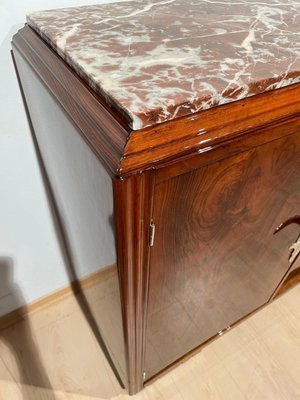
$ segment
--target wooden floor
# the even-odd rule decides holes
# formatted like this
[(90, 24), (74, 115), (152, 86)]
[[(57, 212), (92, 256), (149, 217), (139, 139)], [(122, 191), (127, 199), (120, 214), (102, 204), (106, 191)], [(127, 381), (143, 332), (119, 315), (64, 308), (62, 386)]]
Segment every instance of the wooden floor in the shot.
[(108, 364), (100, 350), (84, 317), (74, 297), (70, 297), (42, 311), (38, 311), (25, 320), (0, 332), (0, 400), (86, 400), (90, 399), (177, 400), (201, 399), (206, 400), (251, 400), (286, 400), (300, 399), (300, 286), (299, 284), (274, 302), (207, 346), (198, 354), (150, 385), (137, 395), (130, 397), (121, 389)]

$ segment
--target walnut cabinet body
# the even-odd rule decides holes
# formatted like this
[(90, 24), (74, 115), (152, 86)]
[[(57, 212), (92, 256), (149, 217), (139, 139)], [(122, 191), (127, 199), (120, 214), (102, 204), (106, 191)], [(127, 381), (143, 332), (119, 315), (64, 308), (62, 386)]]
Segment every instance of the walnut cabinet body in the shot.
[[(26, 26), (13, 38), (13, 55), (41, 157), (72, 254), (74, 263), (89, 263), (100, 240), (105, 242), (106, 225), (111, 227), (111, 243), (115, 237), (119, 284), (120, 310), (115, 310), (99, 329), (116, 370), (131, 394), (140, 391), (146, 382), (177, 361), (271, 300), (291, 272), (299, 268), (299, 261), (289, 264), (290, 247), (299, 233), (298, 225), (293, 224), (274, 235), (276, 227), (300, 213), (300, 88), (298, 84), (188, 116), (138, 131), (131, 131), (126, 120), (117, 111), (108, 107), (40, 37)], [(122, 323), (109, 323), (119, 312)], [(88, 237), (86, 250), (75, 256)], [(97, 227), (97, 214), (104, 216), (99, 221), (99, 238)], [(64, 124), (58, 124), (55, 117), (64, 119)], [(68, 182), (73, 179), (73, 183), (66, 194)], [(81, 149), (79, 154), (72, 153), (75, 147)], [(78, 231), (85, 233), (76, 241)]]

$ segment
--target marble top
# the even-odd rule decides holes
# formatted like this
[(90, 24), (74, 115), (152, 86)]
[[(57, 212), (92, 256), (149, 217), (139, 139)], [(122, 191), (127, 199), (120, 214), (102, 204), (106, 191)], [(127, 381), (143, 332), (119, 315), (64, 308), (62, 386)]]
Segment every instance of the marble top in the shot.
[(143, 0), (33, 12), (27, 15), (27, 21), (90, 86), (104, 97), (108, 104), (118, 109), (130, 122), (131, 128), (135, 130), (150, 126), (213, 107), (300, 82), (300, 0), (157, 0), (147, 1)]

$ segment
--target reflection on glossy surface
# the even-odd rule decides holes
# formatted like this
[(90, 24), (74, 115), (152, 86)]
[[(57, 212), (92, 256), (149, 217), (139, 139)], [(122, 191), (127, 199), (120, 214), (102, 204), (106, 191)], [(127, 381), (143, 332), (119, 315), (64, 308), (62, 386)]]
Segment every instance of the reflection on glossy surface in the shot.
[(125, 367), (126, 363), (124, 349), (123, 331), (121, 309), (119, 289), (118, 271), (116, 264), (103, 269), (89, 277), (81, 286), (81, 291), (78, 295), (79, 300), (97, 339), (104, 344), (101, 346), (105, 355), (109, 354), (113, 361), (116, 369), (122, 380), (123, 384), (126, 383), (126, 371)]
[(155, 245), (151, 251), (149, 295), (147, 324), (146, 373), (150, 377), (188, 352), (267, 302), (290, 267), (288, 260), (290, 243), (299, 231), (298, 225), (292, 225), (273, 236), (275, 227), (299, 211), (300, 197), (300, 135), (296, 134), (195, 170), (158, 184), (155, 188), (153, 221), (156, 225)]
[[(300, 234), (299, 236), (295, 243), (289, 248), (291, 251), (289, 258), (289, 262), (293, 264), (296, 260), (298, 257), (300, 253)], [(275, 234), (282, 230), (284, 228), (294, 223), (299, 225), (300, 227), (300, 216), (298, 215), (289, 219), (283, 223), (278, 227), (276, 229), (274, 233)]]
[[(81, 307), (103, 351), (117, 369), (123, 383), (127, 382), (125, 365), (121, 310), (116, 259), (115, 239), (113, 217), (113, 195), (111, 178), (81, 137), (76, 129), (29, 67), (17, 52), (15, 52), (16, 60), (39, 149), (46, 172), (45, 178), (49, 184), (58, 224), (63, 243), (63, 249), (66, 253), (66, 263), (70, 281), (84, 281), (81, 294), (78, 298)], [(100, 299), (96, 303), (90, 299), (91, 285), (85, 282), (98, 283), (93, 290), (98, 292), (92, 297)], [(74, 288), (79, 289), (81, 284), (75, 284)]]

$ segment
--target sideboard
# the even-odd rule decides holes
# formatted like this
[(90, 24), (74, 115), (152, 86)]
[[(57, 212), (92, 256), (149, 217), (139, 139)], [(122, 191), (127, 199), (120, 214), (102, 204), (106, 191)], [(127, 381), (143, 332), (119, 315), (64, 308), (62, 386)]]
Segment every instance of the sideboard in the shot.
[[(284, 12), (290, 25), (278, 34), (277, 55), (281, 61), (276, 63), (267, 44), (264, 51), (269, 62), (257, 64), (253, 55), (261, 45), (252, 37), (270, 33), (264, 24), (244, 33), (236, 17), (232, 26), (238, 33), (221, 31), (228, 22), (219, 20), (219, 31), (209, 36), (211, 26), (195, 17), (204, 13), (208, 22), (223, 14), (203, 1), (203, 8), (189, 4), (188, 12), (182, 0), (144, 4), (137, 1), (110, 5), (82, 7), (29, 14), (28, 24), (13, 37), (12, 51), (39, 156), (47, 179), (75, 274), (80, 278), (89, 270), (91, 274), (115, 264), (116, 290), (107, 307), (99, 304), (100, 314), (108, 313), (102, 326), (95, 309), (89, 311), (117, 374), (132, 395), (142, 389), (145, 384), (211, 340), (226, 332), (238, 322), (272, 300), (299, 268), (300, 191), (300, 61), (296, 57), (286, 62), (284, 38), (295, 37), (289, 10)], [(201, 21), (204, 33), (197, 36), (194, 31), (196, 23), (189, 26), (197, 40), (179, 37), (176, 26), (187, 21)], [(139, 77), (123, 76), (127, 64), (137, 53)], [(225, 61), (213, 69), (207, 62), (217, 54)], [(88, 25), (98, 12), (99, 19), (96, 32)], [(152, 39), (139, 45), (145, 27)], [(153, 38), (162, 46), (158, 52), (153, 51)], [(243, 50), (227, 44), (236, 41)], [(233, 73), (227, 70), (233, 64), (238, 67)], [(115, 35), (122, 30), (122, 41)], [(193, 85), (194, 97), (187, 90)], [(201, 67), (193, 61), (203, 60)], [(201, 77), (207, 74), (209, 84)], [(94, 41), (93, 51), (87, 46)], [(208, 47), (212, 54), (205, 58)], [(76, 63), (76, 56), (85, 63)], [(244, 72), (244, 84), (239, 86)], [(113, 66), (114, 53), (118, 55)], [(250, 12), (249, 21), (255, 18)]]

